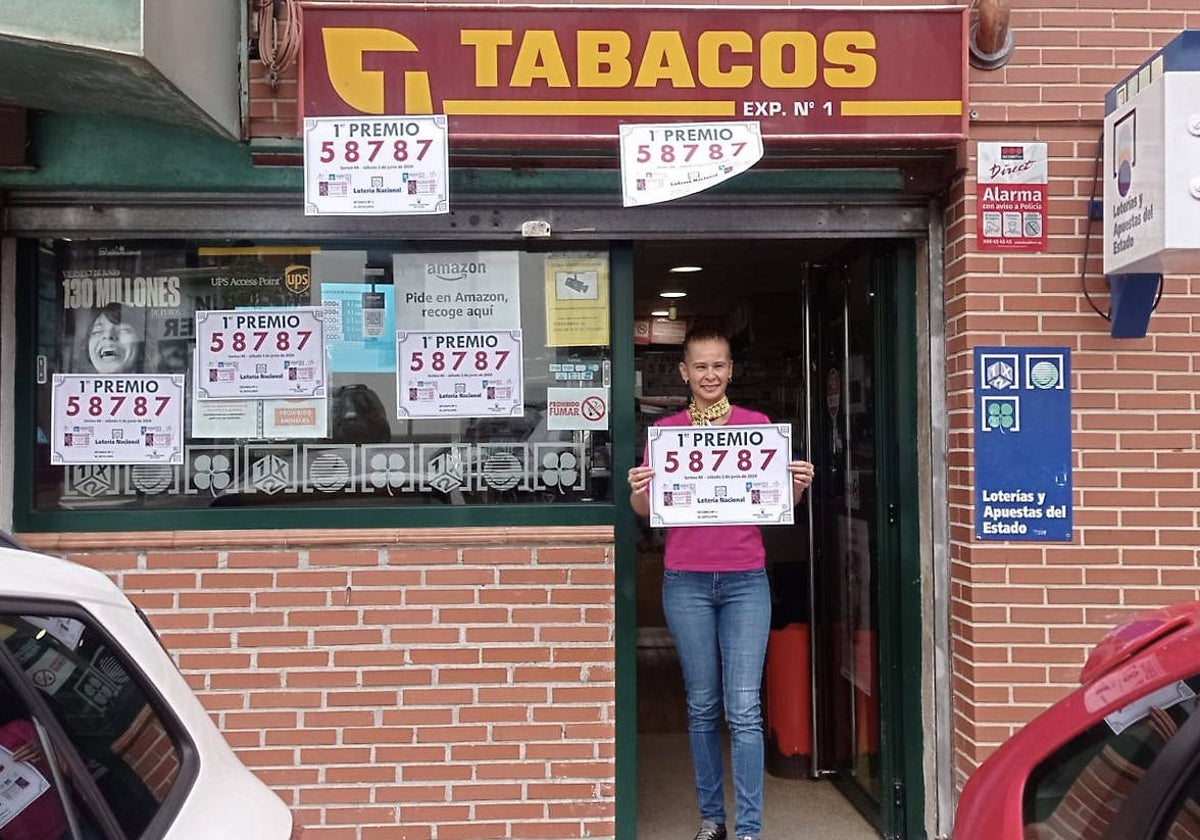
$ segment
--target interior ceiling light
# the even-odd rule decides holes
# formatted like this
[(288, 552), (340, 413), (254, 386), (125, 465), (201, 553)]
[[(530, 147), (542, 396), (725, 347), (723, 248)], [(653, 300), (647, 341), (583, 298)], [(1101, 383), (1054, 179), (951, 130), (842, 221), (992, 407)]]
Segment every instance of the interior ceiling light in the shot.
[(692, 265), (679, 265), (681, 266), (676, 266), (669, 269), (669, 273), (690, 273), (699, 272), (703, 270), (702, 266)]
[(686, 297), (687, 293), (683, 291), (664, 291), (659, 293), (660, 297), (668, 299), (676, 299)]
[(654, 310), (650, 312), (650, 317), (668, 317), (669, 311), (665, 309), (661, 309), (659, 310)]

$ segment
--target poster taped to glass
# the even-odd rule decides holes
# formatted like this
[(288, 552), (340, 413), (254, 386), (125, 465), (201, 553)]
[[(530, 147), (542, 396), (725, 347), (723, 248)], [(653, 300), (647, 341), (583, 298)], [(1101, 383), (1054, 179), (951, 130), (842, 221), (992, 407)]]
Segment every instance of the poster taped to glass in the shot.
[(55, 465), (108, 463), (123, 464), (181, 464), (183, 460), (183, 415), (184, 377), (180, 375), (107, 375), (55, 374), (52, 383), (52, 430), (51, 463)]
[(195, 315), (198, 361), (196, 394), (201, 400), (289, 397), (323, 397), (326, 391), (325, 356), (322, 309), (315, 307), (292, 307), (283, 309), (201, 311)]
[(289, 307), (309, 303), (310, 275), (306, 263), (313, 246), (299, 245), (277, 248), (203, 247), (197, 253), (175, 242), (89, 243), (56, 241), (55, 254), (61, 268), (57, 280), (61, 310), (60, 341), (56, 372), (81, 374), (190, 373), (195, 333), (194, 316), (197, 311), (242, 308)]
[(519, 417), (524, 415), (524, 404), (522, 338), (520, 329), (489, 332), (397, 332), (397, 416), (401, 419), (428, 417), (482, 418), (487, 417)]

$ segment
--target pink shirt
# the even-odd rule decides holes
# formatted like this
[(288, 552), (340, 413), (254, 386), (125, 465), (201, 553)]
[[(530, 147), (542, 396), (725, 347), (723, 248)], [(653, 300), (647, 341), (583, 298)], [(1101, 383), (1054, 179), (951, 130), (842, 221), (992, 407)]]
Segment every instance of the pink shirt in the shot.
[[(671, 570), (709, 572), (745, 571), (763, 568), (765, 564), (765, 554), (760, 527), (751, 525), (728, 525), (724, 526), (667, 527), (664, 567)], [(733, 405), (726, 425), (764, 424), (771, 422), (765, 414)], [(686, 410), (657, 421), (656, 426), (687, 426), (692, 423)]]
[[(43, 764), (38, 770), (51, 783), (51, 788), (40, 795), (0, 830), (0, 837), (4, 840), (43, 840), (59, 838), (67, 831), (67, 824), (58, 797), (48, 770)], [(0, 726), (0, 744), (12, 753), (24, 745), (38, 741), (36, 731), (29, 721), (17, 719)]]

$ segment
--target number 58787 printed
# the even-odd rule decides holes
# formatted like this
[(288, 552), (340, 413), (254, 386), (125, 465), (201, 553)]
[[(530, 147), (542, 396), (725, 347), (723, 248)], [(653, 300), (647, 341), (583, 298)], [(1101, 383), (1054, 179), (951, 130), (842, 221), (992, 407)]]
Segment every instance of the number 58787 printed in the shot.
[(757, 525), (791, 524), (793, 520), (792, 484), (788, 469), (791, 446), (791, 427), (787, 424), (761, 424), (740, 426), (655, 426), (648, 431), (648, 455), (654, 474), (650, 490), (650, 523), (656, 527), (749, 524)]
[(120, 464), (182, 464), (184, 376), (180, 375), (110, 375), (54, 374), (52, 386), (51, 463), (56, 465), (109, 463)]

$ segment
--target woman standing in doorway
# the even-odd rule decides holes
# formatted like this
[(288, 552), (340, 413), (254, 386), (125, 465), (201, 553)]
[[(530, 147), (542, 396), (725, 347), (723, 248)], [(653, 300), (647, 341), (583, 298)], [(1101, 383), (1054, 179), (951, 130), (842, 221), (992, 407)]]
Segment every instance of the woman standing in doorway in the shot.
[[(664, 555), (663, 608), (683, 670), (689, 722), (689, 737), (701, 823), (694, 840), (723, 840), (727, 837), (725, 809), (720, 711), (723, 705), (732, 743), (732, 763), (738, 840), (761, 840), (764, 752), (760, 691), (771, 613), (763, 540), (757, 525), (717, 526), (668, 528)], [(730, 404), (725, 394), (733, 373), (730, 343), (720, 331), (702, 327), (691, 330), (684, 340), (680, 374), (691, 391), (691, 402), (686, 410), (658, 421), (660, 426), (769, 424), (765, 414)], [(648, 517), (653, 469), (644, 463), (629, 470), (630, 504), (640, 516)], [(788, 464), (796, 500), (812, 482), (813, 464), (797, 460)]]

